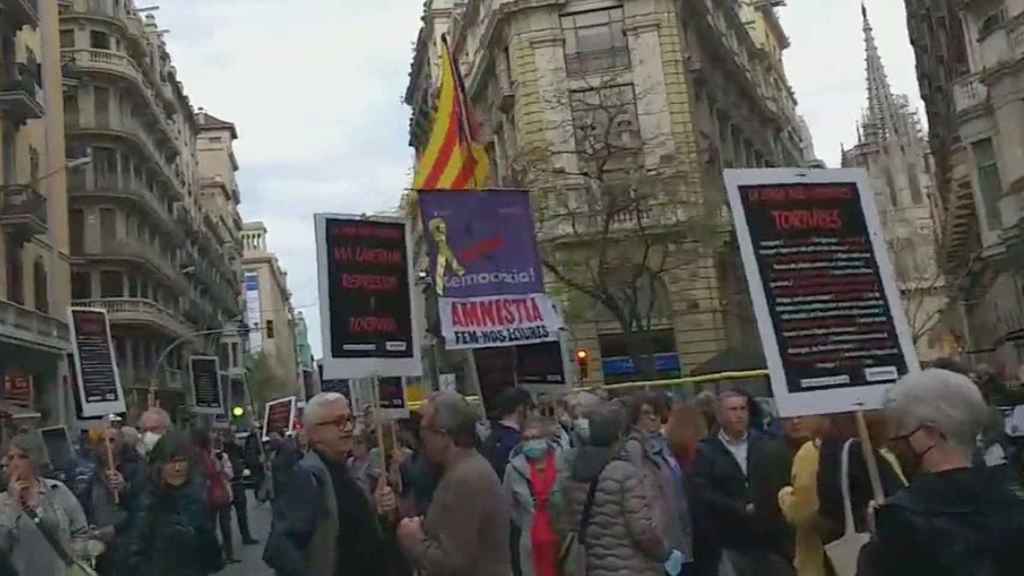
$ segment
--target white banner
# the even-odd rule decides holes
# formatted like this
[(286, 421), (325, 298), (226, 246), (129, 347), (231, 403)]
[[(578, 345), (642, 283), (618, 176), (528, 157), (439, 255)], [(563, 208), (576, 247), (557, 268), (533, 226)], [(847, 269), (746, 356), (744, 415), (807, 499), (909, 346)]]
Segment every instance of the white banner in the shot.
[(438, 298), (442, 331), (447, 349), (469, 349), (557, 341), (564, 322), (547, 294), (528, 294), (524, 295), (492, 296), (469, 298)]

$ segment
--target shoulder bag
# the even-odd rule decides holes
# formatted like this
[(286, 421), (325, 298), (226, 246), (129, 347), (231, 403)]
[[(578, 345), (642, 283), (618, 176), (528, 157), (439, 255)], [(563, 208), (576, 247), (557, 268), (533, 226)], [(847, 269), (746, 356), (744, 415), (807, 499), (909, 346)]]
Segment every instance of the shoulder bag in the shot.
[(856, 532), (850, 492), (849, 477), (849, 456), (851, 444), (854, 440), (850, 439), (845, 442), (842, 452), (841, 459), (840, 481), (843, 500), (844, 524), (844, 533), (839, 539), (824, 546), (825, 550), (836, 576), (856, 576), (858, 559), (861, 550), (870, 539), (870, 534)]

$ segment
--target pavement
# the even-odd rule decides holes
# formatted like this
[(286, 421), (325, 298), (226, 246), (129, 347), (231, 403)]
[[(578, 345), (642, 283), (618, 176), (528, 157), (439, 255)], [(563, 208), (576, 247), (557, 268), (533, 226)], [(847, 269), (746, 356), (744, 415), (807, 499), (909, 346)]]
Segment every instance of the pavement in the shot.
[(238, 564), (227, 565), (223, 571), (219, 572), (217, 576), (274, 576), (274, 572), (262, 561), (263, 550), (270, 530), (271, 518), (271, 508), (269, 503), (261, 504), (256, 502), (251, 491), (248, 495), (249, 509), (248, 517), (252, 535), (261, 541), (258, 545), (246, 546), (241, 546), (241, 537), (238, 530), (237, 516), (232, 512), (232, 524), (236, 554), (242, 562)]

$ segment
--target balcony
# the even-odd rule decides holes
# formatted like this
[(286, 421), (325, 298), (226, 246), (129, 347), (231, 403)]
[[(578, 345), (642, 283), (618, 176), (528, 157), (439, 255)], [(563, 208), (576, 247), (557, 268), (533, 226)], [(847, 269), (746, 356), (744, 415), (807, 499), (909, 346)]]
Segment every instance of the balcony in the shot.
[(41, 348), (57, 353), (63, 353), (67, 351), (69, 346), (69, 333), (67, 324), (63, 321), (38, 311), (23, 307), (5, 300), (0, 300), (0, 338)]
[(14, 237), (22, 241), (26, 240), (36, 235), (41, 235), (47, 233), (47, 207), (46, 198), (39, 193), (33, 185), (9, 185), (0, 187), (0, 226), (7, 227)]
[(988, 88), (981, 80), (980, 74), (971, 74), (955, 81), (954, 86), (954, 103), (957, 114), (963, 114), (987, 104), (988, 100)]
[(75, 257), (87, 260), (101, 260), (105, 259), (126, 260), (147, 265), (154, 271), (163, 276), (168, 283), (182, 295), (190, 294), (190, 285), (179, 268), (175, 265), (162, 253), (150, 246), (133, 239), (119, 238), (109, 243), (105, 242), (99, 253), (86, 253)]
[(89, 190), (69, 187), (69, 194), (72, 199), (98, 204), (112, 200), (131, 204), (146, 214), (154, 225), (176, 243), (183, 243), (185, 239), (183, 231), (179, 229), (170, 213), (159, 199), (152, 193), (139, 186), (129, 184), (129, 187), (107, 186), (99, 186), (95, 189)]
[(14, 30), (17, 30), (25, 26), (36, 28), (39, 22), (38, 11), (38, 0), (0, 0), (0, 12), (4, 12), (5, 18), (9, 18), (12, 22)]
[(35, 72), (30, 70), (28, 64), (18, 63), (19, 72), (11, 77), (0, 79), (0, 112), (9, 117), (17, 125), (22, 124), (28, 120), (42, 118), (45, 113), (45, 108), (37, 96), (42, 94), (35, 76)]
[(102, 309), (106, 310), (112, 325), (127, 325), (140, 326), (157, 330), (175, 338), (186, 336), (196, 330), (177, 314), (150, 300), (138, 298), (103, 298), (88, 300), (75, 300), (73, 305)]
[(116, 51), (97, 49), (80, 49), (70, 48), (61, 50), (62, 64), (71, 65), (78, 74), (108, 74), (123, 79), (128, 79), (140, 93), (146, 104), (143, 108), (149, 127), (155, 130), (162, 139), (160, 143), (167, 149), (177, 153), (173, 129), (163, 117), (163, 108), (156, 99), (156, 93), (145, 73), (129, 55)]

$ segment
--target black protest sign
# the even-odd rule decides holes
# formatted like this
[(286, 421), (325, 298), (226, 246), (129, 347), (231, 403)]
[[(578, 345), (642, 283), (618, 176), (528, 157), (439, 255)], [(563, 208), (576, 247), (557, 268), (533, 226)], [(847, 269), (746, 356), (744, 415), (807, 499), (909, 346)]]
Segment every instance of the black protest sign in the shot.
[(219, 371), (219, 358), (211, 356), (191, 356), (190, 361), (190, 379), (192, 388), (193, 402), (192, 412), (210, 414), (225, 414), (221, 389)]
[(121, 388), (106, 311), (101, 309), (78, 308), (72, 307), (69, 311), (71, 333), (75, 365), (76, 381), (82, 405), (82, 417), (93, 417), (125, 412), (125, 404), (123, 392)]

